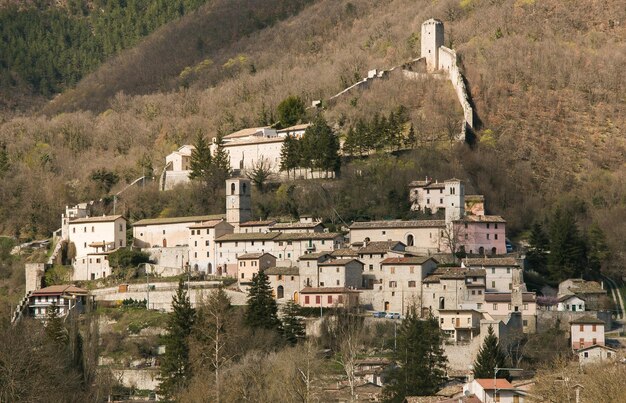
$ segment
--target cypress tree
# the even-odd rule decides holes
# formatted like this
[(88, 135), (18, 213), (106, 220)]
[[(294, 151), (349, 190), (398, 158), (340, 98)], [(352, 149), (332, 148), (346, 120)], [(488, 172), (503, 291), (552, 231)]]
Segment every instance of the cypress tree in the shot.
[(410, 309), (406, 319), (404, 319), (398, 332), (397, 343), (397, 349), (394, 354), (394, 358), (398, 365), (390, 371), (388, 382), (383, 391), (386, 401), (395, 402), (402, 402), (406, 396), (415, 395), (422, 396), (434, 394), (441, 386), (445, 380), (446, 358), (442, 347), (443, 335), (435, 318), (431, 316), (424, 320), (418, 318), (414, 309)]
[(246, 322), (250, 327), (257, 328), (273, 329), (280, 330), (280, 321), (277, 315), (277, 304), (273, 297), (268, 277), (261, 269), (253, 280), (248, 292), (247, 307), (245, 318)]
[(288, 175), (290, 170), (295, 170), (298, 166), (301, 158), (298, 151), (299, 149), (299, 141), (290, 135), (288, 135), (283, 143), (281, 150), (281, 165), (280, 167), (281, 171), (286, 171)]
[(548, 256), (548, 270), (551, 278), (555, 281), (559, 281), (568, 278), (580, 276), (586, 268), (587, 259), (586, 254), (586, 245), (580, 235), (574, 215), (572, 212), (563, 211), (561, 208), (557, 208), (553, 215), (550, 228), (550, 253)]
[(53, 302), (52, 305), (47, 308), (46, 313), (46, 319), (45, 332), (48, 338), (55, 344), (59, 346), (67, 346), (69, 339), (69, 335), (68, 331), (65, 327), (62, 318), (58, 314), (58, 308), (55, 302)]
[(164, 337), (165, 351), (161, 361), (161, 368), (160, 378), (161, 382), (159, 388), (160, 392), (166, 396), (171, 397), (187, 385), (191, 378), (192, 374), (189, 356), (189, 339), (195, 320), (195, 311), (192, 307), (188, 296), (185, 290), (183, 281), (181, 277), (177, 291), (173, 298), (172, 305), (173, 311), (169, 314), (166, 325), (167, 335)]
[(297, 344), (297, 342), (305, 337), (305, 328), (302, 320), (298, 317), (299, 307), (292, 299), (283, 308), (283, 315), (282, 323), (283, 335), (287, 341), (293, 345)]
[(220, 132), (217, 136), (215, 141), (216, 147), (215, 153), (212, 157), (212, 162), (211, 167), (213, 183), (213, 189), (216, 189), (223, 185), (224, 181), (229, 177), (231, 173), (230, 160), (229, 155), (224, 148), (224, 144), (223, 139), (224, 135)]
[[(480, 349), (475, 362), (473, 372), (475, 378), (494, 378), (494, 368), (496, 367), (500, 368), (505, 367), (505, 357), (499, 346), (498, 338), (494, 335), (493, 327), (489, 326), (487, 335)], [(509, 375), (507, 371), (498, 371), (497, 376), (499, 378), (508, 378)]]
[(189, 178), (203, 180), (206, 184), (210, 183), (212, 171), (212, 157), (210, 149), (210, 146), (200, 131), (198, 131), (193, 145), (196, 148), (191, 152), (190, 163), (190, 171)]

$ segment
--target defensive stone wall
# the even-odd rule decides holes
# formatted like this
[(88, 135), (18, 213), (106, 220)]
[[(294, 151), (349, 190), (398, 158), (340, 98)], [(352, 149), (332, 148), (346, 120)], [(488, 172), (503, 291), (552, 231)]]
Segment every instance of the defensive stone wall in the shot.
[(460, 140), (464, 140), (468, 129), (472, 130), (474, 126), (473, 123), (473, 109), (470, 104), (468, 94), (462, 74), (460, 73), (457, 61), (457, 56), (455, 51), (443, 46), (439, 48), (439, 69), (446, 71), (456, 93), (464, 112), (464, 121), (462, 127), (462, 131)]

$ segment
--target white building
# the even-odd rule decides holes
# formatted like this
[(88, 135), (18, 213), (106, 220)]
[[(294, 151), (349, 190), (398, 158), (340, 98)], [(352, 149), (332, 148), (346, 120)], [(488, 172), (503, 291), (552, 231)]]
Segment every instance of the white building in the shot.
[(610, 361), (614, 361), (617, 357), (617, 351), (609, 347), (602, 345), (593, 345), (588, 347), (577, 350), (576, 353), (578, 356), (579, 363), (582, 365), (593, 364)]
[(233, 233), (233, 226), (223, 220), (210, 220), (188, 226), (189, 248), (189, 262), (193, 271), (202, 271), (208, 274), (222, 274), (213, 269), (218, 268), (217, 261), (217, 246), (215, 240), (224, 235)]
[(581, 312), (586, 310), (585, 307), (585, 300), (577, 295), (569, 294), (558, 298), (557, 310), (560, 311)]
[(176, 185), (189, 182), (191, 154), (195, 148), (193, 145), (184, 145), (177, 150), (166, 156), (166, 163), (160, 179), (160, 190), (172, 190)]
[(577, 350), (596, 345), (605, 345), (605, 325), (602, 320), (589, 316), (584, 316), (570, 322), (571, 345), (573, 350)]
[(58, 316), (66, 316), (72, 308), (82, 311), (88, 291), (85, 289), (79, 288), (73, 285), (55, 285), (36, 290), (31, 293), (29, 297), (29, 316), (39, 319), (45, 319), (47, 316), (47, 312), (53, 305), (57, 307)]
[(319, 272), (319, 287), (338, 287), (355, 289), (361, 286), (362, 282), (363, 263), (354, 259), (330, 259), (317, 264)]
[(407, 251), (422, 253), (424, 254), (441, 252), (446, 249), (444, 238), (446, 226), (444, 220), (410, 220), (406, 221), (399, 220), (355, 222), (350, 225), (350, 244), (361, 243), (391, 241), (399, 241), (405, 243)]
[(477, 398), (479, 402), (486, 403), (493, 403), (497, 402), (502, 403), (524, 403), (527, 393), (514, 387), (508, 380), (499, 378), (495, 380), (492, 377), (487, 379), (476, 379), (464, 385), (463, 390), (466, 396)]
[(133, 224), (133, 246), (141, 248), (163, 248), (179, 246), (188, 246), (189, 242), (189, 233), (188, 228), (193, 225), (197, 225), (207, 221), (220, 220), (224, 218), (224, 215), (216, 215), (193, 216), (183, 217), (176, 217), (145, 219), (138, 221)]

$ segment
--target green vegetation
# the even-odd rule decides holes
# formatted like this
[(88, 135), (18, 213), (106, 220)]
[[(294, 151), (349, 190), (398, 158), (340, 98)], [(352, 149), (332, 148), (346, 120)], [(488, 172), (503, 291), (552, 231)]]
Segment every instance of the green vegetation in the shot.
[(300, 123), (306, 119), (306, 114), (304, 101), (299, 96), (289, 96), (279, 103), (277, 110), (277, 114), (281, 128), (288, 127)]
[(281, 324), (277, 314), (278, 310), (276, 302), (272, 293), (272, 288), (270, 287), (268, 275), (261, 269), (253, 280), (248, 292), (246, 312), (246, 321), (247, 325), (253, 328), (260, 328), (279, 331)]
[(0, 32), (3, 39), (0, 49), (0, 87), (16, 85), (16, 77), (32, 86), (35, 92), (48, 96), (74, 86), (82, 77), (95, 69), (106, 59), (124, 49), (134, 46), (143, 38), (159, 27), (201, 6), (206, 0), (109, 1), (105, 0), (73, 0), (66, 2), (65, 7), (40, 2), (36, 4), (21, 6), (11, 4), (0, 9)]
[[(492, 325), (490, 325), (488, 329), (488, 333), (484, 340), (473, 365), (473, 374), (476, 379), (493, 378), (494, 374), (495, 368), (502, 368), (506, 367), (506, 358), (500, 347), (497, 336), (495, 336)], [(506, 371), (498, 371), (495, 377), (502, 378), (508, 378), (510, 374)]]
[(443, 349), (443, 335), (439, 327), (437, 319), (433, 317), (423, 320), (418, 318), (414, 312), (410, 312), (402, 323), (398, 332), (398, 346), (393, 358), (400, 364), (392, 370), (388, 377), (388, 382), (384, 389), (385, 400), (391, 402), (402, 402), (406, 396), (415, 396), (432, 395), (438, 391), (446, 378), (446, 359)]
[(285, 305), (282, 310), (283, 316), (281, 321), (282, 323), (282, 332), (283, 336), (288, 343), (294, 345), (305, 337), (305, 327), (303, 321), (299, 316), (300, 312), (300, 306), (290, 299)]

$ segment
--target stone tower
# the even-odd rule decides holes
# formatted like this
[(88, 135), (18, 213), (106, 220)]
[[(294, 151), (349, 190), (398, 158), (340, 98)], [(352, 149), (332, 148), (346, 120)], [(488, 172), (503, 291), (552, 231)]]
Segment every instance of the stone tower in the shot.
[(252, 216), (251, 207), (251, 185), (250, 180), (242, 178), (234, 178), (226, 180), (226, 221), (235, 227), (236, 232), (239, 228), (239, 224), (243, 222), (250, 221)]
[(464, 186), (460, 180), (456, 179), (449, 179), (444, 182), (445, 187), (444, 192), (445, 218), (446, 223), (450, 223), (455, 220), (461, 219), (465, 215), (464, 206), (465, 201), (464, 198)]
[(438, 70), (439, 57), (438, 59), (439, 52), (439, 48), (444, 45), (444, 27), (441, 21), (432, 18), (422, 23), (421, 34), (421, 57), (425, 58), (427, 69), (430, 72)]

